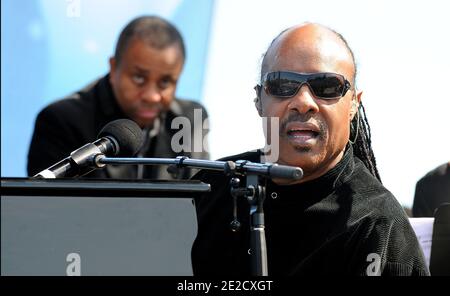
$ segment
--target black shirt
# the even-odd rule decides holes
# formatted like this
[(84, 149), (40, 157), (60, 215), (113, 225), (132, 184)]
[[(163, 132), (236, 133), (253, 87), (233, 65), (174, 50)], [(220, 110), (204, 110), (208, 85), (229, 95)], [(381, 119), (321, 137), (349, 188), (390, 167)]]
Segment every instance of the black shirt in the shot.
[[(327, 274), (344, 275), (428, 275), (429, 273), (416, 237), (402, 208), (393, 196), (376, 178), (372, 176), (361, 161), (354, 155), (350, 146), (341, 161), (332, 169), (320, 178), (300, 184), (283, 186), (267, 181), (266, 201), (264, 205), (269, 275), (323, 275)], [(229, 193), (229, 177), (225, 177), (222, 173), (201, 171), (195, 178), (211, 184), (212, 191), (196, 200), (198, 224), (198, 234), (192, 249), (192, 262), (195, 275), (251, 275), (250, 259), (249, 207), (246, 200), (240, 199), (238, 203), (238, 217), (243, 226), (238, 232), (231, 232), (229, 225), (233, 219), (232, 210), (232, 198)], [(250, 152), (223, 159), (234, 160), (244, 159), (254, 162), (260, 162), (260, 152)]]

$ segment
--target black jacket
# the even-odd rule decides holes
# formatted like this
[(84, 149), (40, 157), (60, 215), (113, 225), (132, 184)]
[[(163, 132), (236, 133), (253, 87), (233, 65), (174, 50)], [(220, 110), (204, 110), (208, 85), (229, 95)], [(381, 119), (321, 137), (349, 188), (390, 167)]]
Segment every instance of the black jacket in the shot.
[[(107, 75), (83, 89), (72, 95), (49, 105), (38, 114), (28, 156), (28, 175), (32, 176), (68, 156), (74, 150), (88, 143), (95, 141), (100, 130), (111, 121), (122, 118), (128, 118), (120, 109), (115, 98)], [(206, 152), (185, 152), (175, 153), (171, 148), (171, 138), (180, 129), (171, 129), (172, 120), (177, 116), (183, 116), (189, 119), (191, 123), (191, 135), (195, 135), (194, 128), (203, 130), (197, 132), (204, 136), (206, 131), (193, 124), (194, 114), (194, 109), (201, 109), (205, 120), (207, 116), (205, 108), (198, 103), (192, 101), (175, 99), (161, 121), (159, 132), (139, 154), (144, 157), (158, 157), (171, 158), (181, 155), (196, 158), (208, 159), (210, 155)], [(106, 178), (131, 179), (138, 177), (137, 166), (110, 166), (90, 173), (85, 177)], [(192, 173), (187, 169), (175, 174), (167, 173), (167, 166), (145, 166), (141, 177), (151, 179), (161, 179), (188, 178)]]
[[(361, 161), (354, 157), (351, 146), (346, 152), (342, 160), (332, 169), (320, 178), (301, 184), (286, 186), (279, 186), (268, 180), (264, 207), (265, 217), (269, 275), (390, 275), (428, 275), (429, 272), (416, 237), (405, 213), (394, 197), (376, 178), (372, 176)], [(249, 207), (247, 200), (241, 199), (238, 203), (238, 219), (243, 224), (239, 232), (231, 232), (229, 225), (233, 219), (232, 210), (232, 198), (229, 193), (229, 178), (220, 173), (202, 171), (193, 178), (211, 184), (212, 191), (196, 200), (198, 223), (198, 234), (192, 249), (193, 270), (195, 275), (250, 275)], [(259, 163), (260, 153), (252, 152), (226, 158), (225, 160), (236, 160), (243, 159)], [(245, 184), (245, 180), (241, 180), (241, 184)]]
[(417, 182), (412, 210), (414, 217), (433, 217), (437, 208), (442, 204), (446, 203), (450, 203), (450, 163), (444, 163), (428, 173)]

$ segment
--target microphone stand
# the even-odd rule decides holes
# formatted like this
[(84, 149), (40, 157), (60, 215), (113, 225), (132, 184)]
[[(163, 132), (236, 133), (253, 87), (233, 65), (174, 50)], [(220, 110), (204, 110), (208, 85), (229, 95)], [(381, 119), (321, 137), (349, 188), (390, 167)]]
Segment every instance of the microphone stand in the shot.
[(267, 252), (266, 243), (263, 205), (266, 195), (265, 185), (259, 184), (259, 178), (257, 174), (251, 173), (247, 175), (246, 187), (239, 187), (240, 179), (235, 176), (230, 180), (231, 190), (231, 194), (234, 200), (234, 219), (231, 224), (232, 230), (237, 231), (241, 224), (237, 221), (237, 216), (236, 201), (237, 197), (245, 197), (250, 205), (250, 223), (251, 249), (252, 275), (257, 276), (267, 276), (268, 274)]
[[(237, 206), (236, 199), (239, 197), (245, 197), (250, 205), (250, 224), (251, 246), (252, 275), (259, 276), (267, 276), (268, 272), (267, 253), (263, 205), (266, 195), (265, 186), (260, 184), (260, 177), (270, 178), (301, 179), (303, 175), (301, 168), (274, 164), (270, 163), (255, 163), (243, 160), (234, 161), (215, 161), (195, 159), (190, 159), (185, 156), (180, 156), (176, 158), (113, 158), (107, 157), (103, 154), (98, 154), (91, 157), (91, 162), (95, 168), (101, 168), (108, 164), (133, 165), (139, 164), (148, 165), (174, 165), (179, 168), (190, 167), (211, 170), (224, 171), (225, 174), (232, 177), (230, 181), (230, 191), (234, 201), (234, 219), (231, 224), (233, 231), (237, 230), (241, 224), (237, 220)], [(247, 176), (246, 187), (240, 187), (240, 181), (239, 176)]]

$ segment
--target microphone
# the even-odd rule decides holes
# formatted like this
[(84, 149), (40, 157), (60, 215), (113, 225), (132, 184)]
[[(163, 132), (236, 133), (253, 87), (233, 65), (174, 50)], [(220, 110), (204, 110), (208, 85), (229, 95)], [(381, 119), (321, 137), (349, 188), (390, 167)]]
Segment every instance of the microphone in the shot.
[(141, 129), (135, 122), (128, 119), (119, 119), (106, 124), (100, 132), (95, 142), (87, 144), (70, 153), (70, 156), (64, 159), (50, 167), (36, 174), (33, 178), (49, 178), (72, 177), (82, 176), (92, 171), (98, 167), (95, 163), (95, 155), (102, 154), (109, 156), (124, 156), (122, 157), (134, 156), (139, 150), (143, 144), (143, 133)]
[(269, 167), (268, 173), (271, 178), (280, 178), (294, 180), (298, 180), (302, 178), (303, 176), (303, 171), (302, 169), (298, 167), (294, 167), (283, 165), (281, 165), (275, 164)]
[(283, 179), (298, 180), (303, 177), (303, 171), (301, 168), (297, 167), (268, 163), (254, 163), (249, 161), (243, 160), (238, 160), (235, 162), (236, 166), (236, 171), (244, 173), (253, 173), (273, 179), (279, 178)]

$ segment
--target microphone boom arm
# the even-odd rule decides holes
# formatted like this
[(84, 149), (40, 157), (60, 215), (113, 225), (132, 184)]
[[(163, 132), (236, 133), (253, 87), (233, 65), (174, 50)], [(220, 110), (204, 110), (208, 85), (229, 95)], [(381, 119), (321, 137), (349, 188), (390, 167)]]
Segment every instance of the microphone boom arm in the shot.
[(232, 173), (242, 175), (252, 174), (272, 178), (299, 180), (303, 177), (303, 172), (301, 168), (297, 167), (281, 165), (270, 163), (256, 163), (243, 160), (239, 160), (235, 162), (231, 161), (216, 161), (197, 159), (191, 159), (185, 156), (180, 156), (176, 158), (125, 158), (107, 157), (102, 154), (97, 154), (93, 160), (94, 165), (96, 168), (100, 168), (107, 164), (124, 165), (135, 165), (139, 164), (146, 165), (174, 165), (179, 168), (187, 167), (219, 171), (223, 171), (227, 174)]

